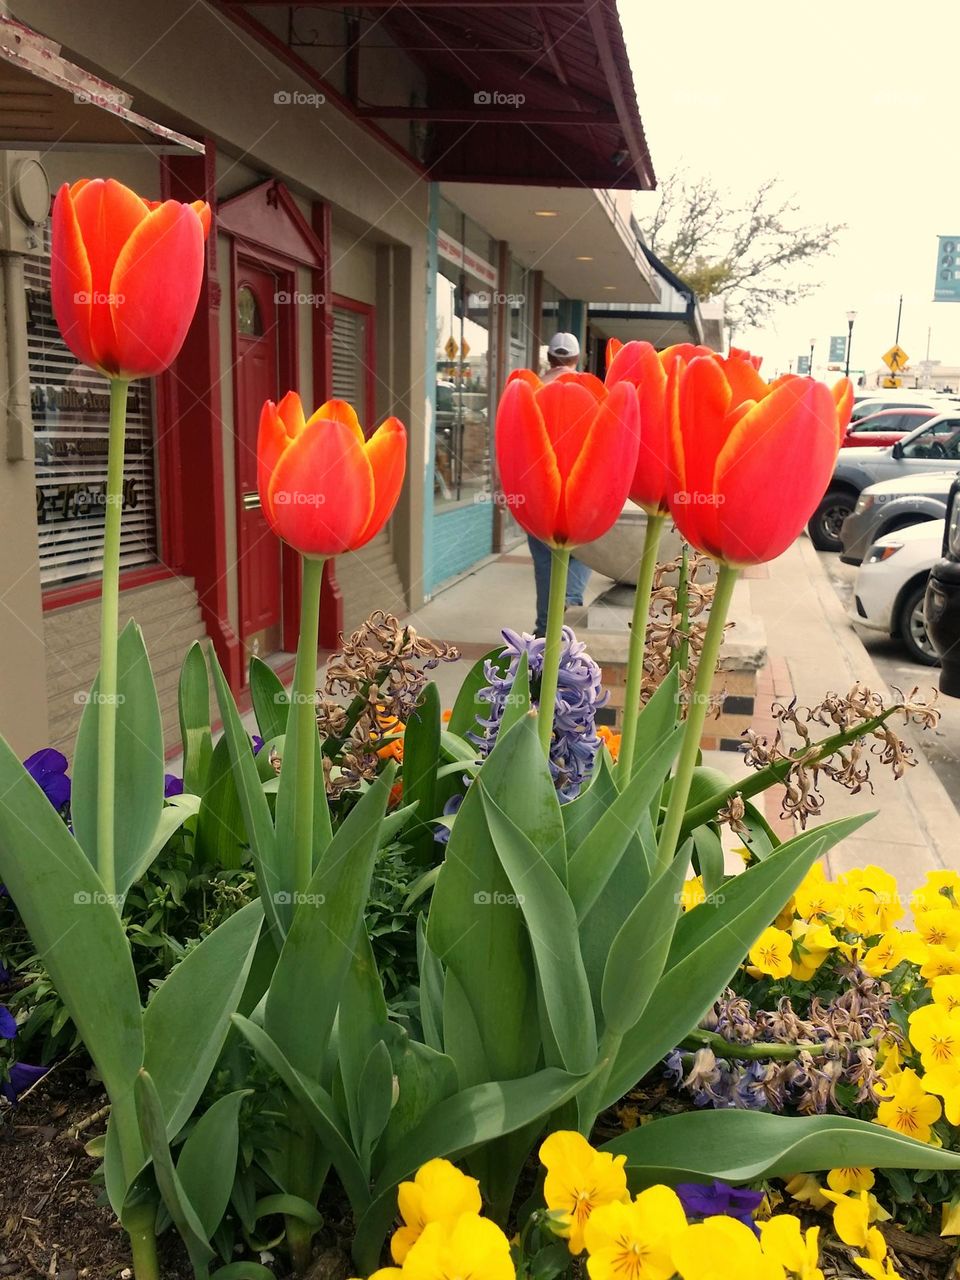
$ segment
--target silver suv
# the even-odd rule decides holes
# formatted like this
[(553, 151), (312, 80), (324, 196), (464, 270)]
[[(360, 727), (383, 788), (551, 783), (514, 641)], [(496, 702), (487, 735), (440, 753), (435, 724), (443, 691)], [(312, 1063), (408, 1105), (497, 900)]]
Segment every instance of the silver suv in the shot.
[(841, 450), (828, 490), (808, 523), (808, 533), (818, 550), (842, 551), (841, 531), (844, 521), (854, 510), (861, 492), (870, 485), (896, 478), (939, 471), (955, 471), (960, 463), (960, 410), (934, 418), (889, 448), (853, 448)]

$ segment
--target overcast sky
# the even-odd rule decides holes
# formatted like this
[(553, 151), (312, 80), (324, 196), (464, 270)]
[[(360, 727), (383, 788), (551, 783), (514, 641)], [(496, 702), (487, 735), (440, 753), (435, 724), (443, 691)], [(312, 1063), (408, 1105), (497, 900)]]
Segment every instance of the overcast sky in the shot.
[[(824, 377), (828, 337), (846, 332), (846, 311), (856, 310), (851, 367), (873, 369), (895, 338), (898, 295), (904, 295), (900, 341), (914, 364), (926, 355), (928, 325), (932, 328), (930, 358), (960, 366), (960, 303), (932, 303), (938, 235), (960, 235), (960, 79), (955, 68), (960, 42), (960, 7), (955, 0), (915, 0), (911, 5), (884, 0), (810, 1), (802, 5), (756, 0), (721, 6), (714, 0), (689, 0), (681, 7), (619, 0), (642, 118), (656, 171), (662, 176), (681, 166), (708, 176), (742, 198), (773, 174), (797, 197), (803, 221), (846, 222), (837, 251), (807, 269), (823, 286), (809, 299), (779, 313), (767, 331), (737, 334), (736, 341), (766, 355), (764, 372), (784, 371), (816, 336), (815, 372)], [(640, 195), (640, 211), (657, 196)]]

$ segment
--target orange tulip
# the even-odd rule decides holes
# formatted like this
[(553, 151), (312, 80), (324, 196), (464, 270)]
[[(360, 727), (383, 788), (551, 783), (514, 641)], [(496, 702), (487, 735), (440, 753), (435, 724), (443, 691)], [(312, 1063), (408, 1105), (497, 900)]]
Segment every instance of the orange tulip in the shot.
[(829, 482), (852, 405), (852, 386), (843, 378), (832, 389), (810, 378), (787, 375), (767, 384), (750, 361), (738, 355), (731, 358), (701, 357), (671, 367), (669, 388), (671, 472), (670, 510), (681, 533), (695, 548), (733, 567), (764, 562), (781, 554), (799, 534), (823, 496)]
[(592, 374), (565, 373), (546, 385), (531, 371), (519, 370), (510, 375), (498, 407), (496, 423), (496, 449), (500, 481), (505, 500), (522, 528), (553, 547), (580, 545), (602, 536), (616, 521), (627, 497), (637, 458), (639, 428), (637, 398), (631, 387), (622, 384), (609, 390)]
[(165, 370), (177, 356), (194, 314), (202, 281), (204, 242), (210, 228), (210, 209), (206, 203), (150, 202), (115, 180), (83, 179), (61, 187), (55, 200), (52, 221), (51, 285), (53, 312), (65, 341), (79, 360), (111, 377), (128, 378), (152, 376)]
[(634, 341), (614, 347), (612, 338), (607, 348), (609, 362), (605, 381), (608, 388), (620, 382), (630, 383), (636, 388), (640, 414), (640, 439), (637, 463), (629, 496), (650, 515), (665, 514), (669, 511), (669, 495), (672, 489), (668, 441), (669, 430), (667, 406), (667, 371), (677, 359), (685, 364), (696, 356), (713, 354), (708, 348), (689, 344), (674, 345), (659, 352), (648, 342)]
[(275, 533), (304, 555), (324, 558), (361, 547), (381, 530), (394, 509), (401, 490), (405, 469), (406, 431), (396, 417), (388, 418), (366, 441), (354, 409), (345, 400), (329, 400), (306, 421), (299, 395), (291, 390), (277, 405), (267, 400), (261, 414), (258, 441), (258, 486), (264, 514)]

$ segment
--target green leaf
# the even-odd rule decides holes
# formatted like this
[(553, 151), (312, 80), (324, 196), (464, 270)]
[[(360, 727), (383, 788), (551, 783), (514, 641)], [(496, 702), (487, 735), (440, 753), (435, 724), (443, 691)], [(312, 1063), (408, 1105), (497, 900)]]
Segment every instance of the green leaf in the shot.
[(490, 651), (473, 664), (462, 683), (453, 707), (448, 725), (449, 732), (463, 739), (468, 731), (476, 730), (477, 717), (488, 712), (489, 704), (477, 700), (477, 693), (489, 683), (484, 668), (488, 661), (496, 662), (501, 671), (506, 669), (510, 659), (501, 657), (504, 646), (500, 645)]
[(236, 1172), (239, 1137), (239, 1111), (243, 1100), (252, 1090), (239, 1090), (220, 1098), (202, 1115), (183, 1144), (177, 1162), (176, 1171), (185, 1195), (195, 1212), (208, 1240), (213, 1236), (227, 1209)]
[(718, 891), (724, 878), (724, 852), (719, 834), (710, 826), (700, 826), (691, 833), (695, 852), (695, 864), (697, 872), (701, 877), (706, 895), (710, 897)]
[[(382, 984), (370, 942), (365, 930), (359, 929), (350, 964), (344, 981), (339, 1008), (349, 1012), (337, 1018), (336, 1052), (354, 1146), (359, 1148), (363, 1123), (362, 1108), (359, 1098), (361, 1076), (371, 1050), (382, 1037), (388, 1022), (388, 1014)], [(319, 1077), (326, 1083), (326, 1075)]]
[(275, 1280), (274, 1272), (261, 1264), (250, 1261), (242, 1261), (228, 1264), (214, 1272), (210, 1280)]
[(653, 801), (658, 798), (663, 782), (679, 749), (683, 734), (683, 726), (672, 726), (640, 758), (644, 767), (637, 771), (621, 792), (613, 795), (609, 807), (598, 810), (595, 824), (584, 835), (570, 859), (568, 878), (571, 897), (575, 905), (578, 924), (582, 922), (600, 898)]
[(241, 802), (234, 778), (230, 747), (227, 737), (223, 735), (214, 748), (207, 772), (199, 810), (196, 841), (197, 855), (203, 863), (220, 866), (229, 869), (238, 869), (242, 866), (246, 849), (250, 842), (245, 824)]
[[(133, 881), (132, 870), (139, 865), (156, 832), (164, 800), (164, 753), (159, 703), (140, 628), (132, 619), (124, 628), (118, 640), (114, 822), (115, 873), (118, 894)], [(99, 683), (97, 679), (82, 713), (74, 754), (71, 817), (77, 841), (94, 866), (98, 866), (97, 843), (97, 793), (99, 769)]]
[(234, 778), (253, 855), (259, 889), (268, 926), (276, 933), (278, 946), (285, 935), (287, 923), (292, 913), (289, 906), (283, 911), (277, 897), (292, 883), (292, 853), (287, 850), (281, 867), (271, 812), (258, 775), (251, 741), (243, 726), (234, 701), (216, 655), (211, 646), (208, 657), (213, 675), (218, 704), (230, 755)]
[(405, 804), (416, 804), (416, 823), (408, 834), (415, 860), (422, 866), (434, 861), (435, 844), (430, 823), (437, 815), (437, 776), (440, 760), (441, 712), (439, 694), (436, 684), (430, 681), (425, 687), (414, 709), (408, 717), (403, 740), (403, 762), (402, 766), (403, 796)]
[(760, 933), (775, 918), (811, 865), (834, 845), (868, 821), (869, 814), (830, 823), (785, 842), (775, 854), (724, 883), (722, 894), (682, 915), (674, 932), (666, 969), (640, 1019), (624, 1037), (607, 1083), (602, 1105), (610, 1105), (625, 1094), (668, 1052), (689, 1033), (729, 982)]
[(417, 951), (419, 978), (419, 1010), (423, 1039), (428, 1046), (438, 1051), (443, 1050), (443, 1029), (444, 977), (442, 967), (427, 942), (425, 917), (421, 914), (417, 919)]
[(758, 807), (750, 801), (745, 801), (743, 821), (748, 830), (743, 839), (744, 845), (756, 859), (762, 860), (775, 850), (782, 842)]
[(459, 1086), (457, 1069), (452, 1059), (412, 1039), (399, 1027), (390, 1047), (394, 1073), (397, 1079), (397, 1100), (390, 1114), (389, 1122), (374, 1155), (373, 1167), (377, 1174), (385, 1162), (403, 1145), (407, 1134), (419, 1124), (439, 1102), (456, 1094)]
[(184, 793), (171, 799), (163, 808), (151, 843), (147, 846), (138, 862), (127, 865), (126, 874), (129, 878), (129, 884), (118, 885), (118, 892), (124, 893), (142, 877), (183, 824), (198, 812), (199, 802), (196, 796)]
[(174, 1138), (191, 1114), (209, 1078), (221, 1050), (234, 1012), (243, 992), (263, 920), (262, 904), (254, 901), (224, 921), (181, 961), (156, 991), (143, 1014), (144, 1065), (151, 1076), (166, 1121), (168, 1138)]
[(636, 1024), (649, 1002), (663, 971), (680, 906), (683, 884), (689, 862), (689, 843), (686, 843), (667, 869), (652, 883), (646, 893), (629, 914), (613, 940), (603, 973), (601, 1001), (606, 1027), (620, 1036)]
[(597, 1041), (591, 995), (578, 943), (576, 914), (569, 895), (539, 848), (520, 830), (487, 792), (482, 774), (474, 785), (479, 789), (492, 841), (512, 887), (516, 903), (526, 923), (542, 995), (542, 1005), (560, 1061), (554, 1064), (547, 1055), (547, 1065), (561, 1065), (576, 1075), (591, 1070), (597, 1059)]
[(249, 679), (251, 699), (260, 737), (265, 741), (286, 734), (289, 708), (289, 696), (275, 671), (257, 656), (251, 656), (249, 671)]
[(791, 1117), (737, 1110), (688, 1112), (656, 1120), (622, 1134), (600, 1149), (608, 1152), (627, 1155), (627, 1170), (632, 1189), (660, 1182), (671, 1184), (690, 1179), (716, 1179), (730, 1183), (755, 1182), (761, 1179), (842, 1167), (960, 1170), (960, 1153), (934, 1147), (872, 1123), (839, 1116)]
[(143, 1055), (141, 1008), (136, 977), (126, 936), (116, 907), (107, 900), (101, 882), (89, 861), (35, 781), (29, 776), (4, 740), (0, 738), (0, 883), (5, 884), (24, 922), (37, 953), (69, 1013), (127, 1130), (136, 1133), (136, 1121), (133, 1111), (133, 1086)]
[(506, 697), (505, 704), (497, 734), (498, 739), (504, 735), (530, 711), (531, 703), (528, 658), (525, 650), (520, 655), (510, 692)]
[(296, 883), (295, 870), (292, 863), (294, 844), (294, 816), (297, 803), (299, 760), (301, 753), (310, 750), (312, 738), (314, 769), (313, 799), (314, 805), (312, 868), (315, 870), (332, 837), (331, 819), (326, 794), (320, 738), (314, 712), (305, 719), (295, 710), (288, 716), (283, 748), (283, 760), (276, 791), (275, 826), (278, 855), (283, 859), (282, 871), (283, 879), (282, 889), (292, 893)]
[(580, 845), (604, 814), (616, 801), (619, 793), (611, 768), (609, 754), (604, 750), (597, 755), (593, 772), (578, 797), (560, 806), (565, 829), (568, 857), (571, 862)]
[(331, 1033), (368, 895), (373, 866), (380, 845), (381, 827), (394, 770), (390, 766), (376, 779), (349, 813), (325, 851), (308, 888), (305, 901), (296, 905), (295, 913), (272, 980), (266, 1002), (264, 1027), (295, 1069), (317, 1080)]
[(387, 1045), (381, 1040), (372, 1047), (360, 1076), (357, 1092), (360, 1121), (360, 1135), (358, 1155), (365, 1169), (369, 1170), (372, 1153), (390, 1119), (393, 1090), (393, 1064)]
[(463, 1089), (489, 1080), (492, 1073), (478, 1024), (463, 988), (458, 980), (454, 971), (446, 970), (442, 991), (443, 1003), (443, 1050), (455, 1062), (460, 1088)]
[(185, 792), (202, 795), (213, 751), (210, 722), (209, 679), (201, 645), (195, 640), (185, 654), (180, 674), (178, 694), (180, 730), (183, 753), (183, 779)]
[(254, 1222), (268, 1216), (279, 1215), (295, 1217), (314, 1230), (319, 1230), (324, 1224), (324, 1220), (317, 1208), (301, 1197), (289, 1193), (266, 1196), (257, 1201), (255, 1208)]
[(166, 1135), (162, 1105), (151, 1077), (142, 1069), (137, 1076), (135, 1089), (137, 1112), (145, 1145), (152, 1158), (157, 1185), (164, 1203), (187, 1248), (194, 1270), (202, 1276), (206, 1274), (208, 1262), (215, 1256), (196, 1211), (191, 1204), (174, 1167)]
[[(636, 740), (633, 772), (638, 774), (644, 766), (643, 761), (668, 735), (677, 724), (680, 701), (679, 688), (679, 670), (673, 666), (648, 701), (640, 710), (637, 721)], [(627, 779), (620, 779), (618, 770), (618, 783), (622, 787)]]

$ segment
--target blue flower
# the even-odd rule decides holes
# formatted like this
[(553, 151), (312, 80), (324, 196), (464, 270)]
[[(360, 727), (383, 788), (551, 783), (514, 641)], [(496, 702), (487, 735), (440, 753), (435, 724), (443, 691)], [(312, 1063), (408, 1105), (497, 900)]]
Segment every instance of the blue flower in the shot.
[(15, 1062), (9, 1067), (9, 1079), (0, 1085), (0, 1094), (14, 1104), (20, 1095), (40, 1078), (46, 1074), (50, 1068)]
[(264, 739), (260, 736), (253, 733), (252, 738), (253, 749), (254, 755), (258, 754), (264, 744)]
[(182, 794), (184, 790), (184, 785), (182, 777), (170, 774), (164, 774), (164, 798), (170, 798), (174, 796)]
[[(565, 626), (562, 632), (559, 673), (550, 754), (551, 770), (561, 801), (575, 798), (592, 769), (601, 741), (596, 732), (596, 711), (606, 703), (607, 695), (602, 689), (600, 668), (586, 653), (584, 644), (577, 641), (572, 629)], [(532, 701), (536, 704), (544, 659), (545, 639), (505, 629), (502, 633), (507, 644), (498, 661), (509, 660), (506, 671), (502, 673), (497, 662), (488, 662), (485, 673), (488, 683), (478, 694), (478, 700), (490, 704), (489, 716), (478, 719), (483, 732), (467, 734), (485, 757), (492, 750), (510, 697), (521, 655), (527, 655)]]
[(25, 769), (41, 788), (55, 809), (61, 810), (69, 803), (71, 794), (71, 781), (67, 774), (68, 762), (63, 754), (52, 748), (44, 748), (34, 753), (23, 762)]
[(676, 1185), (675, 1190), (688, 1217), (705, 1218), (717, 1215), (724, 1215), (735, 1218), (758, 1232), (752, 1217), (764, 1198), (762, 1193), (734, 1187), (715, 1180), (712, 1184), (682, 1183)]
[[(464, 799), (462, 794), (457, 793), (450, 797), (445, 803), (442, 811), (444, 816), (451, 816), (457, 813)], [(436, 843), (447, 844), (451, 834), (451, 828), (444, 824), (437, 824), (434, 829), (433, 839)], [(465, 782), (469, 783), (470, 779), (465, 777)]]
[(12, 1040), (16, 1037), (18, 1029), (16, 1019), (6, 1006), (0, 1004), (0, 1038), (8, 1040)]

